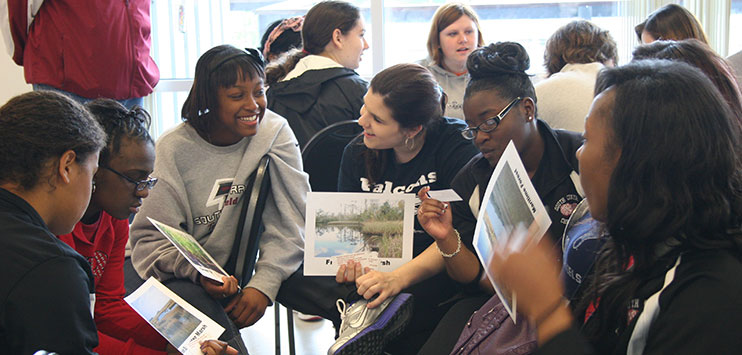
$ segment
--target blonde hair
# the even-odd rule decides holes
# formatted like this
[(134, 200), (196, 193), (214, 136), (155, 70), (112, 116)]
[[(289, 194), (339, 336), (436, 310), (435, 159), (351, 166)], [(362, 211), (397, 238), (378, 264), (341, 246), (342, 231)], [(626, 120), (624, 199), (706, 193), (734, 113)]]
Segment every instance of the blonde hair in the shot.
[(475, 24), (478, 37), (477, 47), (482, 47), (484, 43), (481, 32), (478, 17), (475, 11), (468, 5), (460, 3), (448, 3), (439, 7), (434, 14), (431, 22), (431, 26), (428, 38), (427, 45), (428, 53), (433, 62), (441, 67), (443, 59), (443, 54), (440, 47), (440, 32), (463, 16), (469, 17)]

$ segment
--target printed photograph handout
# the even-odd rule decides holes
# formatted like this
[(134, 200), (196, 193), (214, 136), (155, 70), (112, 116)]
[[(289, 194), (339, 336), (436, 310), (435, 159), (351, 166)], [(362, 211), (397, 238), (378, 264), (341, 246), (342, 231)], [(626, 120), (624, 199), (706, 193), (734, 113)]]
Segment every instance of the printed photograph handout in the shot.
[(304, 275), (309, 276), (334, 276), (342, 261), (348, 260), (347, 254), (355, 254), (354, 260), (361, 261), (363, 266), (378, 266), (378, 271), (392, 271), (412, 258), (412, 244), (414, 229), (414, 208), (416, 197), (412, 194), (339, 193), (329, 192), (309, 192), (307, 200), (305, 238)]
[(205, 340), (216, 339), (223, 333), (225, 329), (192, 306), (154, 278), (149, 278), (146, 282), (124, 300), (141, 316), (148, 322), (166, 339), (183, 354), (202, 354), (200, 347), (200, 342)]
[[(505, 295), (502, 290), (496, 283), (489, 266), (495, 245), (508, 243), (511, 248), (519, 250), (529, 243), (538, 242), (550, 226), (551, 221), (545, 208), (534, 188), (512, 141), (510, 141), (496, 166), (485, 191), (483, 202), (478, 214), (477, 222), (474, 233), (473, 245), (488, 277), (500, 299), (514, 322), (517, 305), (514, 295)], [(532, 235), (534, 239), (529, 241), (524, 238), (528, 235)]]
[(202, 246), (189, 234), (160, 222), (151, 218), (147, 217), (150, 222), (163, 234), (196, 269), (201, 275), (222, 284), (222, 276), (230, 277)]

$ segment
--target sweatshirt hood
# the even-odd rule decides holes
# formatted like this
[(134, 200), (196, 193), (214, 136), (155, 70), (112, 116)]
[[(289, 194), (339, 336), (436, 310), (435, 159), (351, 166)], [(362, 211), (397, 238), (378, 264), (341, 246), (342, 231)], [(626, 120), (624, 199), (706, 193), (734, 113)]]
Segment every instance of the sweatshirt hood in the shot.
[(308, 70), (298, 77), (286, 81), (282, 81), (274, 84), (269, 87), (268, 92), (269, 100), (275, 100), (297, 112), (302, 113), (307, 111), (315, 104), (325, 82), (332, 81), (344, 77), (349, 77), (359, 75), (353, 70), (342, 67), (314, 70)]

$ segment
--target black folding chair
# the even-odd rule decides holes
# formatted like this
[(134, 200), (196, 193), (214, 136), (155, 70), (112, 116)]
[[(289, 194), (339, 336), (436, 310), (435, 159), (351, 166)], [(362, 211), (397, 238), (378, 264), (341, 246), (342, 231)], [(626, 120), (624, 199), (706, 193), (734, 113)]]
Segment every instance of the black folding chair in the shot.
[[(243, 203), (237, 228), (233, 251), (237, 251), (231, 255), (227, 265), (234, 265), (234, 275), (237, 279), (241, 287), (245, 287), (253, 274), (257, 258), (259, 243), (263, 231), (262, 216), (270, 188), (269, 164), (270, 160), (268, 156), (264, 156), (260, 161), (257, 169), (248, 179), (245, 191), (247, 200)], [(289, 343), (289, 350), (291, 355), (295, 355), (295, 345), (293, 315), (293, 311), (287, 308), (287, 315)], [(275, 313), (275, 344), (276, 354), (280, 355), (280, 318), (279, 305), (276, 301), (274, 305)], [(242, 234), (246, 225), (249, 230), (247, 234)]]
[(304, 167), (304, 171), (308, 173), (312, 191), (337, 191), (338, 175), (343, 151), (346, 145), (354, 138), (359, 135), (362, 129), (358, 124), (358, 120), (347, 120), (332, 124), (324, 128), (315, 134), (307, 143), (302, 150), (302, 158)]

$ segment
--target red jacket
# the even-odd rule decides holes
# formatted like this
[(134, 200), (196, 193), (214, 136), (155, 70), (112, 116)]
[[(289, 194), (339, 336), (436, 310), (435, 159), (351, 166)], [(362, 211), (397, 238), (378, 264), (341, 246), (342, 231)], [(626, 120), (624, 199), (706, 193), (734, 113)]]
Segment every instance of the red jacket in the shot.
[(149, 52), (151, 47), (150, 0), (45, 0), (28, 28), (28, 0), (7, 0), (11, 32), (14, 47), (13, 60), (24, 68), (26, 82), (33, 84), (44, 84), (88, 98), (104, 97), (121, 100), (146, 96), (152, 92), (159, 79), (159, 71)]
[(62, 241), (70, 246), (88, 260), (95, 282), (96, 302), (94, 312), (94, 320), (98, 331), (99, 346), (93, 350), (101, 354), (163, 354), (167, 341), (122, 299), (125, 295), (123, 267), (125, 246), (128, 240), (129, 227), (128, 221), (115, 219), (102, 211), (99, 221), (93, 225), (86, 225), (81, 222), (76, 224), (72, 233), (59, 236)]

